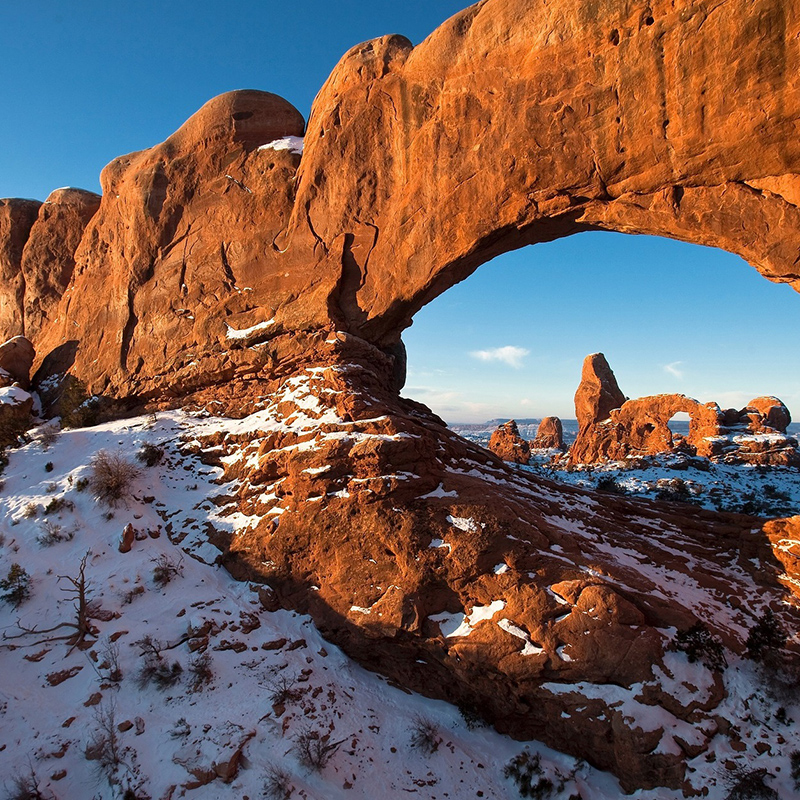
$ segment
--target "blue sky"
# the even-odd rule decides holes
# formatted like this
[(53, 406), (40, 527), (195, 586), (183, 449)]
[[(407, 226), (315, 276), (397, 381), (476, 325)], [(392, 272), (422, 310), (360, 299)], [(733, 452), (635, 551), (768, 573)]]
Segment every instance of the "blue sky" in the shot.
[[(498, 257), (420, 312), (404, 336), (409, 352), (409, 378), (405, 394), (425, 402), (450, 421), (476, 421), (498, 416), (535, 417), (550, 414), (573, 417), (572, 400), (585, 354), (605, 351), (625, 393), (632, 397), (672, 390), (737, 407), (757, 394), (777, 394), (800, 415), (800, 358), (797, 354), (800, 297), (788, 287), (770, 284), (734, 255), (665, 240), (612, 234), (585, 234)], [(307, 117), (314, 96), (342, 54), (354, 44), (384, 33), (402, 33), (416, 43), (467, 3), (371, 0), (291, 3), (266, 1), (155, 0), (39, 0), (35, 3), (0, 3), (0, 47), (7, 70), (0, 91), (4, 123), (0, 128), (0, 195), (44, 198), (54, 188), (69, 185), (98, 190), (99, 170), (115, 156), (161, 142), (208, 99), (235, 88), (259, 88), (283, 95)]]

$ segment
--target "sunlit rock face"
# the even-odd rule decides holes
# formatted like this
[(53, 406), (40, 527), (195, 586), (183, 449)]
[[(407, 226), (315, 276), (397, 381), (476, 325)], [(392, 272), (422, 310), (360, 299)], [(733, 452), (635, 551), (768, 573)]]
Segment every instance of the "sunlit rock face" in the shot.
[[(321, 89), (308, 123), (287, 101), (266, 92), (239, 90), (213, 99), (161, 145), (113, 161), (102, 173), (103, 199), (55, 197), (50, 212), (29, 201), (0, 202), (0, 340), (25, 333), (36, 347), (37, 386), (69, 372), (84, 391), (119, 403), (184, 404), (238, 417), (259, 413), (248, 427), (198, 438), (197, 448), (237, 483), (230, 502), (253, 523), (222, 544), (232, 573), (269, 584), (283, 604), (312, 613), (325, 633), (366, 664), (426, 693), (478, 707), (499, 728), (520, 737), (536, 737), (618, 773), (626, 788), (684, 785), (686, 759), (701, 754), (718, 731), (719, 679), (707, 674), (691, 694), (660, 676), (677, 675), (668, 632), (702, 619), (733, 651), (740, 650), (749, 615), (723, 598), (759, 598), (790, 619), (782, 573), (737, 557), (745, 545), (773, 550), (756, 519), (592, 496), (526, 475), (451, 433), (427, 408), (398, 396), (405, 365), (400, 335), (419, 308), (501, 252), (591, 228), (664, 235), (738, 252), (768, 278), (798, 285), (800, 165), (797, 16), (791, 3), (731, 0), (722, 12), (688, 0), (630, 4), (581, 0), (486, 0), (453, 17), (416, 48), (401, 36), (386, 36), (350, 49)], [(600, 362), (593, 366), (597, 393), (586, 392), (585, 417), (600, 422), (626, 399), (602, 379)]]

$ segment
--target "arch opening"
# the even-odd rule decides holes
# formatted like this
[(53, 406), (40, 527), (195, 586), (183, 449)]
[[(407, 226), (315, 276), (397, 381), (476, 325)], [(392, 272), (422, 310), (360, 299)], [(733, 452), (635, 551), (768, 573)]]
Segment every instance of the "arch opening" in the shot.
[[(767, 282), (739, 257), (720, 250), (657, 237), (591, 231), (510, 252), (491, 260), (419, 311), (404, 335), (408, 356), (408, 376), (404, 394), (426, 403), (449, 423), (477, 423), (514, 418), (524, 423), (552, 415), (571, 421), (574, 417), (573, 397), (579, 381), (582, 360), (588, 353), (604, 351), (630, 397), (683, 393), (703, 403), (716, 401), (721, 408), (742, 407), (752, 398), (764, 394), (780, 396), (789, 408), (800, 407), (800, 381), (793, 377), (798, 359), (791, 344), (800, 331), (795, 292), (790, 286)], [(677, 416), (673, 432), (686, 435), (687, 417)]]

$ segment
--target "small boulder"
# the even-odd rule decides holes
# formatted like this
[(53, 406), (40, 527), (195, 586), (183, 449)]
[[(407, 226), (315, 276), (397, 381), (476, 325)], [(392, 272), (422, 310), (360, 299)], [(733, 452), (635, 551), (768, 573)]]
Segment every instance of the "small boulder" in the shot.
[(118, 548), (120, 553), (127, 553), (131, 551), (136, 532), (132, 524), (128, 523), (123, 530), (121, 534)]
[(740, 413), (741, 422), (749, 423), (750, 429), (754, 432), (767, 432), (765, 428), (781, 433), (785, 433), (788, 426), (791, 422), (791, 416), (788, 409), (779, 398), (771, 396), (763, 396), (752, 399)]
[(13, 445), (21, 434), (30, 427), (33, 404), (33, 397), (17, 385), (0, 388), (0, 447)]

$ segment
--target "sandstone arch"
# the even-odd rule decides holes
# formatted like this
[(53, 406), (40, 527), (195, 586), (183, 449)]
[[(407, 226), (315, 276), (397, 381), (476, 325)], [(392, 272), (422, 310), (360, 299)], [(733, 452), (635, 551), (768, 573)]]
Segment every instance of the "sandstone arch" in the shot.
[[(799, 286), (800, 146), (793, 130), (800, 111), (797, 3), (784, 0), (668, 1), (623, 4), (606, 0), (563, 0), (558, 3), (484, 0), (450, 19), (416, 48), (399, 35), (360, 44), (345, 55), (316, 98), (301, 158), (287, 150), (259, 150), (272, 139), (303, 133), (303, 120), (288, 103), (264, 92), (236, 92), (210, 102), (162, 146), (117, 160), (104, 171), (104, 198), (78, 246), (71, 291), (36, 345), (42, 355), (82, 332), (74, 371), (93, 389), (122, 397), (198, 385), (184, 368), (195, 363), (207, 384), (253, 365), (227, 349), (225, 318), (245, 329), (273, 319), (272, 337), (337, 327), (391, 351), (418, 308), (501, 252), (592, 228), (670, 236), (739, 253), (768, 278)], [(100, 316), (84, 301), (102, 285), (110, 295)]]

